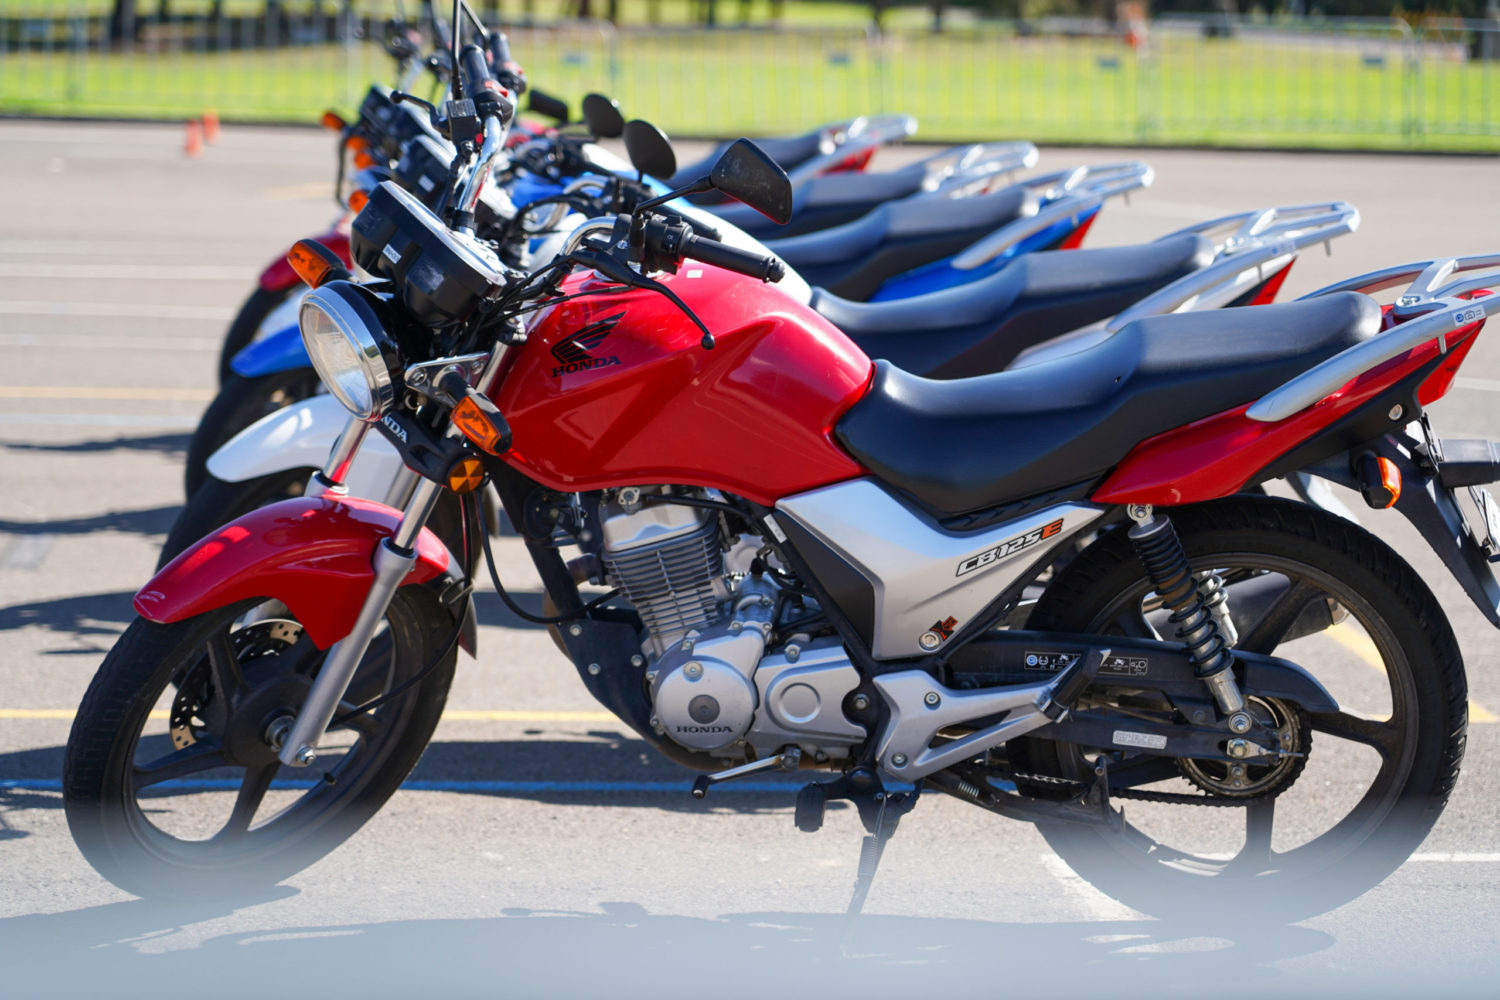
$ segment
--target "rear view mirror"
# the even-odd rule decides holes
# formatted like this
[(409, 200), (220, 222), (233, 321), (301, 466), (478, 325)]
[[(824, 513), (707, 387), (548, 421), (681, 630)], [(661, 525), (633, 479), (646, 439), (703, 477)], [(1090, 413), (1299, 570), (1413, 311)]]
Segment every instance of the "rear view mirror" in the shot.
[(677, 168), (675, 154), (668, 138), (658, 127), (639, 119), (628, 122), (623, 128), (624, 144), (631, 164), (640, 172), (667, 182), (675, 175)]
[(621, 136), (625, 125), (624, 119), (615, 102), (609, 98), (597, 93), (590, 93), (583, 98), (581, 105), (583, 120), (593, 136), (600, 138), (617, 138)]
[(763, 151), (747, 139), (741, 138), (728, 148), (714, 165), (710, 175), (713, 188), (755, 209), (779, 224), (785, 224), (790, 220), (793, 208), (793, 196), (789, 178), (783, 169)]
[(565, 101), (531, 87), (527, 92), (528, 102), (528, 110), (554, 120), (561, 124), (567, 124), (569, 120), (569, 108)]

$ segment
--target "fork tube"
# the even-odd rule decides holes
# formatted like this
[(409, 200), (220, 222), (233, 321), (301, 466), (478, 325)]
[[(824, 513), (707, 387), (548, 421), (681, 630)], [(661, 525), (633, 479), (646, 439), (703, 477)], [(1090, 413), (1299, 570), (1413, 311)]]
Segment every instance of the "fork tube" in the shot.
[(330, 648), (324, 663), (312, 684), (307, 697), (278, 753), (281, 763), (302, 768), (316, 759), (316, 747), (333, 717), (374, 634), (396, 591), (416, 560), (414, 542), (430, 515), (444, 487), (425, 478), (419, 481), (393, 536), (379, 542), (373, 557), (374, 579), (355, 623), (349, 634)]
[(318, 495), (331, 490), (342, 490), (351, 464), (371, 425), (352, 414), (332, 448), (323, 468), (315, 474), (308, 490), (310, 494)]

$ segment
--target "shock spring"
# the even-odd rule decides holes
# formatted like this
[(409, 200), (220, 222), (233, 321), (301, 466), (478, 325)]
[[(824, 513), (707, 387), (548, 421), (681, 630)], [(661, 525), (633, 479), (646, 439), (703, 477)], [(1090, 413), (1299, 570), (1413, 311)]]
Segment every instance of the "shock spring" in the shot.
[(1226, 599), (1220, 578), (1212, 571), (1200, 581), (1193, 574), (1183, 545), (1169, 519), (1150, 513), (1149, 509), (1131, 513), (1136, 522), (1128, 532), (1128, 536), (1158, 595), (1171, 613), (1169, 620), (1177, 639), (1185, 644), (1196, 675), (1205, 682), (1227, 716), (1243, 711), (1244, 703), (1230, 668), (1233, 662), (1231, 643), (1221, 632), (1215, 611), (1224, 607)]

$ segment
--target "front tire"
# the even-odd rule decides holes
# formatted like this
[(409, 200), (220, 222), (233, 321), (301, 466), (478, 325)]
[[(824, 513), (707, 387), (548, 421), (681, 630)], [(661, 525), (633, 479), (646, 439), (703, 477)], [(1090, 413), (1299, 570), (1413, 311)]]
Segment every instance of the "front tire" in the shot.
[(83, 700), (70, 735), (64, 760), (63, 799), (70, 831), (89, 863), (114, 884), (141, 897), (200, 898), (271, 885), (318, 860), (349, 837), (386, 802), (417, 762), (438, 722), (454, 671), (453, 620), (431, 593), (417, 586), (399, 590), (352, 682), (341, 712), (392, 690), (441, 657), (436, 669), (385, 704), (330, 729), (311, 768), (283, 768), (263, 735), (271, 721), (296, 712), (324, 658), (280, 605), (253, 600), (167, 625), (136, 619), (106, 657)]
[[(1225, 578), (1233, 613), (1236, 581), (1270, 583), (1274, 601), (1247, 621), (1236, 615), (1240, 648), (1290, 659), (1323, 683), (1339, 703), (1339, 712), (1313, 715), (1266, 698), (1253, 707), (1304, 742), (1305, 759), (1286, 757), (1264, 767), (1174, 760), (1120, 747), (1084, 747), (1037, 739), (1027, 739), (1012, 753), (1018, 772), (1083, 781), (1096, 754), (1109, 759), (1114, 806), (1125, 808), (1124, 832), (1067, 823), (1040, 827), (1049, 844), (1075, 872), (1108, 894), (1143, 912), (1178, 918), (1298, 920), (1339, 906), (1373, 887), (1403, 863), (1429, 833), (1454, 788), (1465, 743), (1468, 694), (1460, 652), (1448, 622), (1428, 588), (1390, 548), (1357, 526), (1304, 505), (1278, 500), (1243, 497), (1170, 512), (1195, 572), (1214, 568)], [(1066, 568), (1040, 599), (1027, 625), (1033, 629), (1174, 638), (1139, 560), (1122, 530), (1105, 535)], [(1308, 622), (1326, 607), (1332, 619), (1347, 611), (1344, 621), (1308, 631)], [(1129, 710), (1151, 713), (1157, 707), (1131, 701), (1120, 725), (1129, 729)], [(1117, 687), (1108, 701), (1132, 698)], [(1030, 789), (1048, 796), (1046, 784)]]

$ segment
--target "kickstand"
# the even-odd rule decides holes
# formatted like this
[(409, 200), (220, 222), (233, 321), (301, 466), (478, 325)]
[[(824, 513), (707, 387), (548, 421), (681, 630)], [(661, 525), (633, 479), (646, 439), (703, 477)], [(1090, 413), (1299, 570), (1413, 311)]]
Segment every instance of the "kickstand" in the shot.
[(868, 834), (862, 840), (855, 887), (846, 912), (842, 950), (847, 955), (850, 951), (857, 920), (863, 909), (886, 845), (897, 829), (901, 817), (915, 805), (918, 792), (890, 794), (877, 789), (873, 794), (856, 796), (854, 800)]

